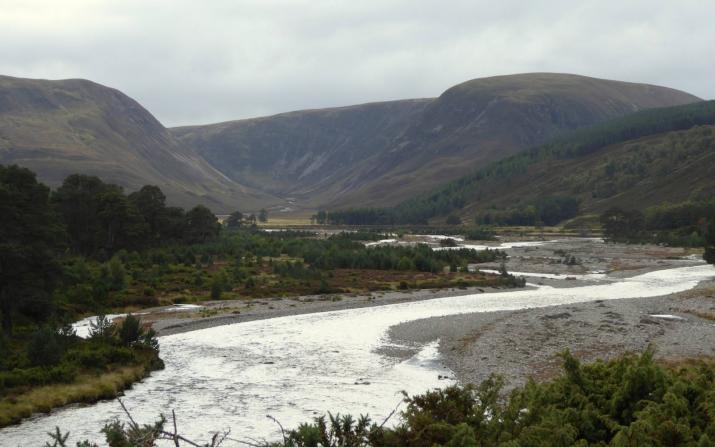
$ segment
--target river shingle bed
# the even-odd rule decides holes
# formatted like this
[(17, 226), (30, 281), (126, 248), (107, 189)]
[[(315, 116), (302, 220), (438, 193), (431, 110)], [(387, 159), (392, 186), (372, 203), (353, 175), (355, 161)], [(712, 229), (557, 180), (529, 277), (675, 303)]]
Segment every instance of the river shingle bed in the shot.
[[(701, 282), (695, 289), (660, 297), (597, 301), (544, 308), (439, 317), (405, 323), (391, 328), (390, 335), (392, 342), (418, 345), (439, 338), (443, 364), (463, 383), (479, 383), (493, 373), (505, 377), (507, 389), (523, 384), (530, 376), (538, 380), (552, 377), (562, 369), (559, 353), (567, 349), (586, 362), (614, 357), (624, 353), (642, 353), (650, 344), (655, 350), (656, 358), (672, 361), (715, 355), (715, 280)], [(650, 271), (699, 263), (698, 257), (682, 249), (651, 246), (629, 246), (579, 241), (564, 241), (537, 247), (511, 249), (507, 267), (515, 271), (550, 273), (559, 272), (565, 280), (529, 279), (533, 282), (545, 283), (555, 287), (582, 286), (583, 282), (575, 284), (566, 279), (569, 275), (597, 271), (608, 272), (611, 277), (628, 277)], [(579, 258), (579, 265), (569, 266), (559, 262), (564, 251)]]

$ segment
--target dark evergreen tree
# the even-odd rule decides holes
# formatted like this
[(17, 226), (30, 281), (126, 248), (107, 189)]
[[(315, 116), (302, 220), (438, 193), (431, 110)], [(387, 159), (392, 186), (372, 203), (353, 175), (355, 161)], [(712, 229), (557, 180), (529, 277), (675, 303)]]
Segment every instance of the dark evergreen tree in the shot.
[(98, 177), (75, 174), (67, 177), (61, 186), (54, 192), (52, 199), (57, 206), (68, 234), (72, 250), (76, 253), (87, 255), (92, 255), (97, 252), (101, 244), (100, 238), (99, 195), (106, 190), (107, 186)]
[(239, 228), (242, 226), (243, 220), (243, 215), (240, 211), (236, 211), (232, 213), (231, 213), (226, 221), (226, 224), (227, 228), (236, 229), (234, 228)]
[(181, 241), (184, 237), (187, 225), (187, 217), (185, 212), (182, 208), (176, 207), (167, 207), (165, 211), (166, 225), (163, 231), (163, 238), (167, 241)]
[(207, 208), (201, 205), (198, 205), (190, 210), (186, 215), (185, 241), (189, 243), (202, 243), (213, 239), (218, 236), (220, 229), (220, 225), (215, 215)]
[(258, 218), (259, 222), (264, 223), (266, 223), (268, 220), (268, 214), (266, 210), (265, 209), (261, 209), (259, 213)]
[(121, 189), (112, 185), (99, 195), (97, 215), (100, 223), (99, 234), (102, 249), (107, 258), (120, 249), (134, 249), (141, 247), (141, 241), (145, 239), (148, 231), (148, 227), (144, 220), (134, 206), (121, 191)]
[(66, 236), (57, 216), (49, 202), (49, 189), (37, 181), (34, 173), (27, 169), (16, 166), (0, 167), (0, 313), (2, 313), (2, 328), (7, 335), (12, 333), (13, 321), (18, 313), (38, 319), (44, 316), (50, 307), (50, 293), (60, 273), (57, 257), (59, 250), (64, 246)]
[(142, 217), (148, 226), (149, 242), (157, 242), (163, 240), (167, 231), (168, 221), (166, 211), (166, 197), (158, 186), (146, 185), (136, 192), (129, 194), (128, 199)]
[(705, 241), (705, 246), (704, 257), (705, 261), (711, 264), (715, 264), (715, 219), (710, 224), (707, 231)]
[(117, 332), (118, 332), (119, 339), (123, 345), (130, 346), (138, 341), (144, 333), (140, 319), (131, 314), (128, 314), (119, 328)]

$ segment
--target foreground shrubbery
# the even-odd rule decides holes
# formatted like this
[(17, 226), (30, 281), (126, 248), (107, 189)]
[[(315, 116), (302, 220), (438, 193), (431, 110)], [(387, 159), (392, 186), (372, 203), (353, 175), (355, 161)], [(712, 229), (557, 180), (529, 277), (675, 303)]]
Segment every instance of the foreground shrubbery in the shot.
[[(715, 368), (704, 363), (676, 370), (669, 370), (654, 363), (651, 351), (639, 357), (627, 356), (608, 363), (602, 362), (584, 366), (569, 354), (564, 354), (564, 375), (543, 385), (532, 382), (512, 393), (506, 401), (499, 400), (501, 381), (494, 377), (475, 387), (454, 387), (407, 399), (408, 406), (401, 423), (394, 429), (372, 431), (367, 439), (371, 445), (429, 446), (435, 444), (445, 445), (562, 446), (613, 445), (617, 446), (672, 445), (712, 445), (710, 441), (715, 439)], [(304, 439), (294, 435), (296, 445), (308, 446)]]
[[(501, 378), (492, 377), (478, 386), (455, 386), (405, 398), (406, 407), (395, 427), (371, 422), (368, 417), (335, 416), (321, 417), (286, 433), (283, 441), (274, 443), (272, 447), (337, 447), (392, 446), (428, 447), (436, 445), (455, 446), (506, 446), (511, 447), (550, 446), (684, 446), (703, 447), (715, 445), (715, 364), (702, 361), (671, 368), (655, 364), (651, 350), (640, 356), (625, 356), (612, 361), (583, 365), (568, 353), (563, 355), (564, 374), (558, 378), (541, 384), (532, 381), (503, 398)], [(175, 439), (178, 445), (184, 445), (183, 441), (162, 430), (166, 420), (162, 417), (156, 424), (143, 426), (133, 423), (125, 426), (117, 421), (107, 425), (104, 430), (109, 446), (116, 447), (139, 445), (152, 447), (157, 439)], [(206, 445), (218, 445), (215, 440)], [(142, 438), (144, 443), (133, 443)], [(62, 437), (59, 431), (53, 437)], [(56, 441), (55, 446), (65, 445)]]

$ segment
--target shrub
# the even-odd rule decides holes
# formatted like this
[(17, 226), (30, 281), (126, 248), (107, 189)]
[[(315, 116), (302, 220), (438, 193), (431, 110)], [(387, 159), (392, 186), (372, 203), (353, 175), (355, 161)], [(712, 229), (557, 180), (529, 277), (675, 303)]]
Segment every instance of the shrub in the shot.
[[(283, 441), (265, 447), (361, 447), (372, 446), (417, 447), (439, 445), (455, 447), (488, 446), (514, 447), (519, 446), (711, 446), (715, 435), (715, 417), (712, 409), (715, 398), (715, 363), (700, 361), (675, 369), (666, 368), (654, 363), (652, 349), (639, 356), (628, 355), (606, 362), (599, 361), (585, 366), (567, 352), (562, 354), (563, 375), (547, 382), (537, 384), (534, 380), (504, 396), (502, 379), (493, 375), (479, 385), (454, 386), (430, 391), (418, 396), (405, 396), (405, 406), (395, 426), (374, 423), (366, 416), (334, 415), (330, 413), (285, 433)], [(138, 433), (139, 425), (132, 421), (129, 431), (117, 422), (104, 431), (109, 445), (136, 445), (127, 436)], [(151, 430), (161, 424), (163, 417), (156, 426), (147, 426), (141, 434), (143, 439), (154, 445)]]
[(0, 372), (0, 389), (9, 389), (18, 387), (35, 386), (39, 386), (54, 383), (68, 383), (74, 381), (77, 375), (77, 370), (73, 365), (63, 363), (52, 367), (46, 367), (18, 368), (8, 372)]
[(95, 321), (90, 322), (90, 329), (89, 333), (91, 338), (107, 339), (112, 337), (116, 329), (111, 320), (105, 316), (105, 315), (101, 314), (97, 316)]
[(416, 270), (415, 269), (415, 265), (413, 261), (409, 258), (405, 256), (402, 256), (398, 262), (397, 266), (397, 270), (404, 271)]
[(59, 363), (64, 353), (64, 346), (55, 330), (48, 327), (43, 327), (35, 332), (32, 336), (26, 348), (26, 354), (31, 365), (36, 366), (41, 366), (45, 367), (55, 365)]
[(458, 215), (454, 214), (450, 214), (446, 219), (446, 224), (451, 225), (460, 225), (461, 223), (461, 219)]
[(193, 276), (193, 282), (194, 286), (198, 287), (202, 287), (204, 284), (204, 278), (203, 273), (202, 271), (197, 269)]
[(303, 424), (288, 434), (288, 445), (293, 447), (326, 446), (430, 446), (435, 445), (458, 446), (620, 446), (653, 445), (711, 446), (715, 435), (715, 421), (712, 411), (715, 394), (715, 365), (703, 363), (675, 370), (669, 370), (656, 364), (649, 350), (640, 356), (625, 356), (607, 363), (599, 361), (591, 365), (584, 366), (567, 352), (562, 355), (564, 374), (552, 381), (538, 384), (532, 380), (505, 398), (502, 393), (503, 380), (494, 375), (479, 385), (453, 386), (404, 399), (407, 405), (398, 424), (393, 429), (375, 424), (363, 418), (357, 421), (348, 416), (330, 416), (330, 425), (322, 418), (316, 418), (312, 424)]
[(324, 294), (331, 293), (332, 290), (328, 284), (325, 280), (326, 279), (321, 279), (320, 282), (317, 292), (319, 294)]
[(244, 285), (245, 288), (248, 289), (254, 289), (256, 286), (256, 282), (253, 276), (249, 276)]
[(130, 314), (128, 314), (119, 328), (118, 335), (120, 342), (125, 346), (130, 346), (138, 341), (143, 334), (143, 328), (142, 330), (140, 319)]
[(0, 333), (0, 371), (4, 370), (7, 366), (8, 360), (9, 360), (10, 352), (7, 346), (7, 343), (4, 336)]
[(110, 283), (112, 290), (123, 290), (126, 286), (127, 279), (126, 270), (124, 265), (118, 257), (114, 257), (108, 262), (108, 267)]
[(223, 282), (218, 276), (213, 276), (211, 283), (211, 297), (213, 300), (217, 300), (221, 299), (224, 287)]
[(479, 226), (477, 227), (471, 228), (466, 231), (465, 234), (466, 239), (473, 240), (495, 240), (495, 232), (492, 227), (484, 226)]
[(108, 365), (113, 363), (126, 364), (134, 361), (135, 357), (133, 352), (129, 347), (116, 346), (106, 343), (87, 343), (68, 353), (67, 358), (74, 363), (78, 364), (85, 368), (99, 369), (103, 369)]
[(68, 287), (64, 294), (63, 294), (67, 301), (68, 302), (74, 305), (86, 306), (94, 306), (97, 295), (90, 284), (86, 284), (79, 284)]
[(152, 328), (144, 333), (140, 340), (141, 345), (149, 348), (157, 352), (159, 351), (159, 343), (157, 337), (156, 331)]
[(710, 224), (707, 232), (705, 245), (704, 258), (705, 261), (711, 264), (715, 264), (715, 219)]

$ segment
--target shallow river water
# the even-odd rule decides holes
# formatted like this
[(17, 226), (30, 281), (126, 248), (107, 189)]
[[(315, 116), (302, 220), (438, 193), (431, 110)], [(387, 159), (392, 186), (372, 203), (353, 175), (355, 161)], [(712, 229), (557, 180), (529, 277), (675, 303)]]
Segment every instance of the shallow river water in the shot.
[[(657, 296), (691, 289), (700, 281), (715, 276), (713, 266), (696, 266), (657, 271), (625, 279), (604, 278), (599, 284), (562, 288), (543, 286), (534, 289), (451, 297), (416, 302), (284, 317), (210, 328), (161, 338), (161, 348), (166, 367), (126, 392), (124, 400), (136, 420), (150, 422), (160, 413), (170, 414), (176, 408), (180, 431), (191, 439), (206, 441), (212, 432), (231, 428), (233, 439), (276, 439), (277, 426), (265, 416), (271, 414), (287, 428), (330, 410), (334, 412), (367, 413), (380, 422), (400, 400), (400, 390), (416, 393), (451, 383), (437, 377), (450, 373), (440, 366), (436, 341), (420, 348), (419, 353), (405, 362), (381, 356), (376, 351), (387, 344), (386, 333), (389, 327), (402, 322), (452, 314), (530, 308), (598, 300)], [(112, 400), (85, 407), (75, 406), (32, 418), (19, 425), (0, 430), (0, 446), (43, 445), (47, 437), (43, 434), (58, 426), (71, 432), (72, 445), (79, 439), (102, 440), (99, 430), (108, 419), (122, 415), (118, 401)]]

